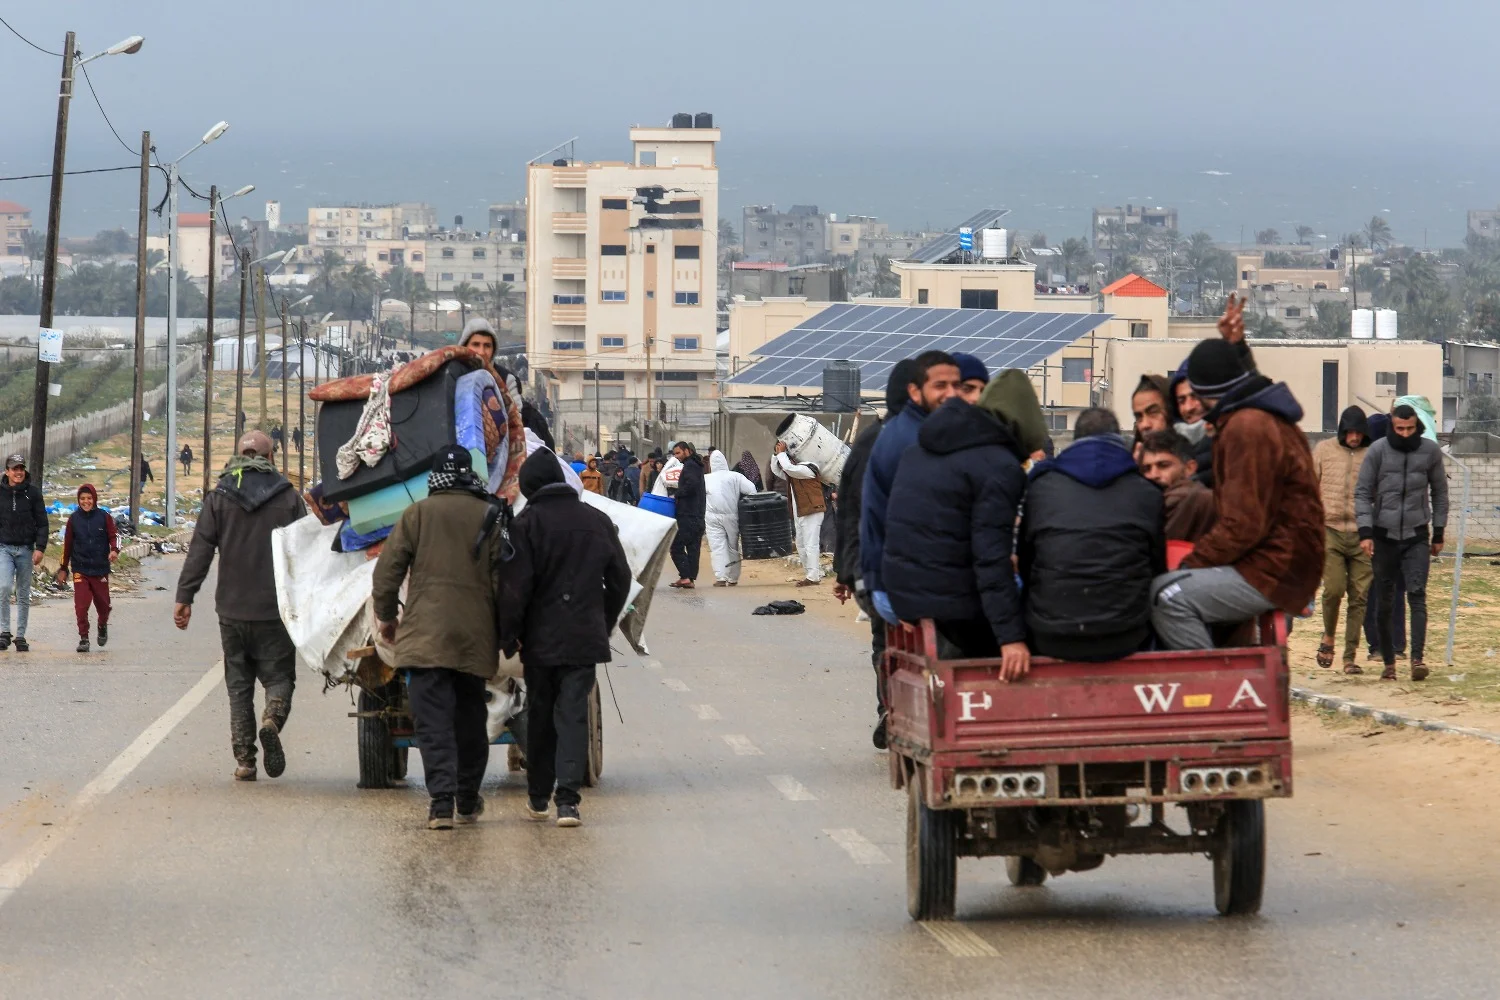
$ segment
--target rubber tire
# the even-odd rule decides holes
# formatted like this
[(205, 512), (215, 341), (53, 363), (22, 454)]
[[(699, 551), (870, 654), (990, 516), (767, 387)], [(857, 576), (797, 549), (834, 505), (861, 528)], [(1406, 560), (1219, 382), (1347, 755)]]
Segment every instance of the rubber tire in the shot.
[(407, 777), (408, 769), (409, 747), (393, 747), (390, 768), (390, 775), (391, 779), (403, 780)]
[(1048, 876), (1047, 870), (1031, 858), (1022, 856), (1007, 856), (1005, 859), (1007, 876), (1012, 886), (1019, 887), (1034, 887), (1041, 886), (1046, 880)]
[(918, 772), (908, 776), (907, 842), (906, 854), (907, 908), (912, 920), (944, 920), (953, 918), (955, 910), (956, 882), (956, 831), (959, 814), (956, 810), (930, 810), (922, 800), (923, 776)]
[(588, 761), (585, 778), (585, 787), (597, 787), (602, 776), (604, 763), (603, 752), (602, 719), (602, 704), (599, 686), (596, 682), (589, 696), (588, 721), (589, 733)]
[[(383, 789), (391, 787), (394, 754), (389, 728), (383, 718), (362, 716), (356, 718), (357, 730), (359, 779), (357, 787), (361, 789)], [(361, 713), (378, 711), (385, 705), (384, 700), (361, 688), (356, 706)]]
[(1221, 845), (1213, 856), (1215, 904), (1219, 913), (1226, 916), (1256, 914), (1262, 903), (1265, 866), (1265, 825), (1264, 804), (1262, 800), (1235, 800), (1227, 803), (1220, 825)]

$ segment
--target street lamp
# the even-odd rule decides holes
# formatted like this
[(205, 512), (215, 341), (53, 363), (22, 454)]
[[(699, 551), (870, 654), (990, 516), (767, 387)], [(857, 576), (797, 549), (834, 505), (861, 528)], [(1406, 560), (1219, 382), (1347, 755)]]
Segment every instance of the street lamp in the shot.
[[(50, 329), (54, 320), (54, 306), (62, 192), (65, 164), (67, 131), (75, 68), (106, 55), (131, 54), (139, 51), (144, 41), (143, 36), (133, 35), (97, 54), (84, 58), (75, 47), (76, 35), (70, 30), (65, 36), (56, 124), (43, 275), (39, 311), (39, 329)], [(32, 431), (28, 461), (39, 485), (42, 481), (46, 447), (47, 407), (51, 383), (50, 363), (40, 360), (40, 350), (36, 365)], [(138, 470), (131, 470), (131, 476), (137, 475)]]
[(177, 273), (180, 267), (178, 181), (180, 163), (197, 150), (219, 138), (230, 127), (226, 121), (220, 121), (204, 134), (200, 141), (167, 166), (169, 211), (168, 234), (167, 396), (166, 484), (165, 524), (169, 528), (176, 526), (176, 490), (175, 461), (177, 454), (177, 284)]

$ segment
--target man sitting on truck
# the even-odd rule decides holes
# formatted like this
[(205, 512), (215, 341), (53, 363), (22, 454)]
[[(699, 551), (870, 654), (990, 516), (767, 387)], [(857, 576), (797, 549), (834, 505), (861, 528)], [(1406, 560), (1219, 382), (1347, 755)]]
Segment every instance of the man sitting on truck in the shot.
[(1148, 434), (1143, 439), (1140, 466), (1143, 475), (1163, 491), (1166, 540), (1193, 543), (1213, 526), (1216, 518), (1213, 492), (1195, 479), (1197, 468), (1192, 442), (1172, 429)]

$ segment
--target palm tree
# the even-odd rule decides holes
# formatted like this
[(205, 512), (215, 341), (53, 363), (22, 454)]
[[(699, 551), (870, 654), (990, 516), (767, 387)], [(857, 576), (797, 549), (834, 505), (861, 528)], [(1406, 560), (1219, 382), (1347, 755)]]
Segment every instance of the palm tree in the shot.
[(1278, 245), (1280, 242), (1280, 233), (1274, 228), (1268, 228), (1256, 232), (1256, 243), (1265, 246)]
[(345, 262), (341, 256), (332, 250), (325, 250), (321, 258), (316, 262), (314, 276), (309, 284), (317, 298), (317, 310), (328, 311), (333, 310), (337, 300), (341, 277)]
[(1349, 336), (1351, 313), (1349, 306), (1342, 301), (1330, 301), (1317, 304), (1315, 317), (1306, 325), (1305, 330), (1313, 339), (1337, 339)]
[(514, 290), (512, 284), (504, 281), (488, 283), (485, 290), (485, 297), (489, 303), (497, 321), (503, 321), (507, 312), (514, 304)]
[(1296, 226), (1295, 230), (1298, 243), (1304, 245), (1310, 245), (1311, 238), (1316, 234), (1314, 228), (1304, 224)]
[(1388, 250), (1392, 243), (1392, 230), (1387, 220), (1377, 214), (1371, 218), (1364, 228), (1364, 234), (1372, 251)]
[(1412, 309), (1420, 306), (1423, 302), (1437, 298), (1441, 287), (1434, 267), (1430, 259), (1421, 255), (1415, 255), (1402, 264), (1391, 267), (1389, 281), (1385, 289), (1384, 301), (1397, 309)]
[(1355, 250), (1364, 249), (1368, 244), (1367, 240), (1364, 234), (1360, 232), (1351, 232), (1345, 236), (1344, 243), (1351, 249)]
[(1072, 283), (1074, 273), (1089, 266), (1092, 260), (1092, 253), (1086, 242), (1077, 238), (1068, 238), (1061, 244), (1060, 254), (1064, 268), (1066, 282)]
[(454, 287), (450, 294), (459, 302), (461, 311), (461, 326), (467, 324), (467, 314), (469, 306), (479, 298), (478, 290), (466, 280)]
[(359, 318), (370, 319), (372, 300), (381, 286), (379, 278), (371, 268), (361, 261), (354, 264), (343, 274), (340, 282), (339, 297), (349, 303), (346, 315), (351, 320)]

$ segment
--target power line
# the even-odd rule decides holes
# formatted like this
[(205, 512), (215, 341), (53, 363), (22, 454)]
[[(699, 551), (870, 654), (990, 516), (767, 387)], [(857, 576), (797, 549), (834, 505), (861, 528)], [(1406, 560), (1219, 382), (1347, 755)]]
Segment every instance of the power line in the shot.
[(40, 46), (28, 39), (2, 18), (0, 18), (0, 25), (2, 25), (23, 42), (32, 48), (44, 54), (55, 57), (61, 57), (62, 53), (53, 52)]
[[(114, 172), (139, 170), (139, 164), (128, 166), (86, 169), (64, 171), (64, 176), (70, 176)], [(45, 173), (0, 177), (0, 182), (15, 181), (35, 179), (50, 178), (53, 174), (49, 171)]]
[(86, 63), (79, 62), (79, 67), (82, 71), (89, 90), (108, 127), (116, 139), (129, 154), (135, 152), (123, 139), (115, 128), (103, 106), (89, 76)]

